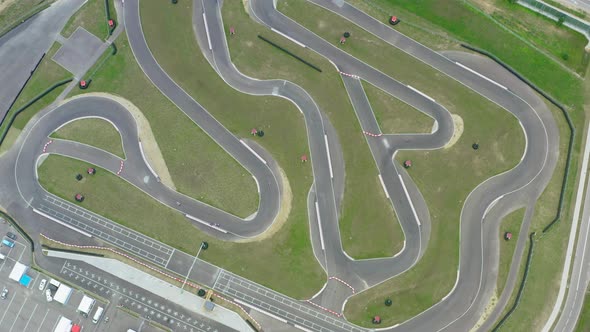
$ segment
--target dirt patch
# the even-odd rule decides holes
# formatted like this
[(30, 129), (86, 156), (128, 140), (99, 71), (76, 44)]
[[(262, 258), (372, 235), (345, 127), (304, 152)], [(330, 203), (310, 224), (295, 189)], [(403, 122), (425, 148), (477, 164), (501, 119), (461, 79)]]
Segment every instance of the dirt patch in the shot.
[(454, 127), (454, 131), (452, 136), (450, 140), (444, 147), (446, 149), (451, 147), (458, 141), (462, 134), (464, 129), (464, 125), (463, 120), (459, 115), (455, 114), (451, 114), (452, 120), (453, 118)]
[(1, 12), (11, 5), (15, 2), (17, 1), (15, 0), (4, 0), (0, 1), (0, 12)]
[(498, 299), (496, 292), (495, 290), (487, 305), (475, 326), (469, 332), (473, 332), (480, 328), (483, 324), (489, 317), (496, 305), (497, 305)]
[(71, 100), (84, 97), (91, 96), (101, 97), (110, 99), (124, 106), (132, 115), (135, 120), (137, 126), (139, 138), (142, 144), (142, 147), (148, 161), (160, 178), (161, 182), (165, 185), (175, 190), (177, 190), (173, 182), (166, 164), (152, 131), (148, 121), (140, 110), (132, 103), (128, 100), (119, 96), (100, 92), (96, 92), (92, 93), (88, 93), (75, 96), (66, 100), (61, 101), (60, 105), (64, 104)]
[(242, 243), (249, 242), (257, 242), (262, 241), (269, 238), (279, 231), (285, 223), (290, 213), (292, 205), (292, 192), (290, 187), (289, 182), (283, 170), (279, 167), (279, 171), (282, 183), (281, 201), (280, 206), (279, 212), (277, 216), (272, 224), (266, 231), (259, 235), (255, 237), (241, 240), (237, 241)]

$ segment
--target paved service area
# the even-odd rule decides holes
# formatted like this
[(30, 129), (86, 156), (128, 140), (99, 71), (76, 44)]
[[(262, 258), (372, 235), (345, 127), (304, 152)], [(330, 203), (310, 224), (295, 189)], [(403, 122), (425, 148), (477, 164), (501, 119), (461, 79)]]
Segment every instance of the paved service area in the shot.
[(53, 57), (53, 60), (79, 78), (94, 62), (103, 43), (100, 39), (81, 27), (78, 27), (76, 31), (71, 35)]
[[(38, 290), (42, 279), (46, 279), (48, 283), (51, 278), (30, 268), (25, 273), (31, 277), (32, 281), (28, 288), (13, 280), (8, 278), (17, 261), (28, 266), (31, 260), (31, 253), (28, 244), (16, 230), (8, 223), (0, 222), (0, 234), (4, 239), (7, 231), (16, 234), (15, 246), (11, 248), (4, 246), (0, 247), (0, 252), (7, 257), (0, 262), (0, 289), (6, 286), (9, 292), (6, 299), (0, 299), (0, 332), (23, 331), (52, 331), (60, 317), (63, 316), (84, 327), (86, 331), (96, 331), (100, 324), (96, 325), (91, 322), (91, 318), (84, 317), (76, 311), (84, 292), (74, 290), (65, 305), (53, 301), (48, 303), (45, 296), (44, 291), (48, 284), (42, 290)], [(106, 306), (97, 301), (93, 309), (99, 306)]]

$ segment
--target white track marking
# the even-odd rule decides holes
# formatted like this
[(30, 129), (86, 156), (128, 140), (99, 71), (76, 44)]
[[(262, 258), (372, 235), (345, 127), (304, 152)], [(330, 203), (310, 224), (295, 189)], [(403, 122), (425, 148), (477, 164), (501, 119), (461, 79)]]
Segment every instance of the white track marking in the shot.
[(242, 140), (239, 141), (252, 153), (262, 162), (266, 165), (268, 163), (258, 154)]
[(390, 197), (385, 185), (381, 174), (378, 174), (379, 179), (384, 191), (387, 198), (389, 199)]
[(280, 321), (284, 323), (287, 323), (287, 320), (269, 312), (260, 308), (256, 307), (253, 306), (247, 303), (236, 298), (234, 298), (234, 302), (252, 309), (264, 314), (275, 319)]
[(34, 208), (33, 207), (33, 211), (38, 214), (59, 224), (63, 226), (79, 233), (87, 237), (93, 238), (91, 237), (94, 237), (90, 234), (86, 232), (72, 226), (53, 217), (44, 213)]
[(508, 90), (508, 88), (491, 79), (484, 75), (458, 62), (455, 62), (457, 65), (480, 77), (492, 83), (505, 90)]
[(433, 102), (435, 102), (435, 100), (429, 96), (413, 87), (409, 85), (407, 85), (408, 88), (421, 95), (429, 100)]
[(209, 48), (209, 50), (212, 50), (212, 45), (208, 28), (208, 26), (205, 13), (203, 11), (203, 19), (205, 27), (206, 34)]
[(306, 48), (306, 45), (287, 35), (273, 28), (271, 28), (272, 31), (295, 43), (301, 47)]
[(400, 174), (398, 174), (398, 176), (400, 180), (405, 194), (407, 198), (414, 216), (417, 222), (418, 226), (421, 226), (421, 223), (418, 216), (412, 201), (410, 197), (404, 182)]
[(318, 222), (319, 233), (321, 245), (321, 249), (324, 250), (325, 250), (325, 246), (323, 238), (323, 233), (321, 224), (321, 220), (320, 218), (318, 202), (317, 201), (315, 202), (316, 214)]
[(333, 170), (331, 161), (330, 152), (327, 135), (325, 133), (324, 137), (327, 153), (328, 163), (330, 175), (330, 176), (333, 180)]

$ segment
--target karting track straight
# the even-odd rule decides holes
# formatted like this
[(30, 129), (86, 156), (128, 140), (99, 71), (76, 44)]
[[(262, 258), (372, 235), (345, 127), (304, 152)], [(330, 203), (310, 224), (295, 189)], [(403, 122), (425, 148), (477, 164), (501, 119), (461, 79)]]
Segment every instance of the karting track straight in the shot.
[[(344, 253), (339, 235), (337, 200), (334, 187), (341, 179), (333, 176), (331, 161), (338, 145), (326, 145), (336, 140), (330, 134), (321, 111), (307, 92), (299, 86), (284, 80), (257, 80), (241, 74), (231, 62), (222, 22), (219, 1), (194, 0), (194, 22), (197, 39), (205, 56), (225, 82), (240, 92), (256, 95), (272, 95), (289, 99), (305, 116), (314, 177), (308, 205), (314, 252), (330, 278), (321, 292), (312, 299), (313, 305), (306, 305), (306, 312), (316, 310), (317, 305), (338, 313), (351, 293), (333, 280), (342, 280), (358, 293), (410, 269), (420, 258), (427, 246), (430, 233), (430, 221), (426, 203), (408, 175), (393, 162), (394, 153), (401, 149), (437, 149), (445, 145), (452, 136), (453, 125), (449, 112), (435, 101), (335, 47), (277, 11), (272, 0), (249, 0), (250, 14), (258, 21), (296, 40), (331, 61), (339, 71), (354, 76), (341, 76), (363, 130), (381, 133), (359, 79), (367, 81), (434, 118), (439, 125), (436, 133), (420, 135), (387, 135), (367, 138), (389, 197), (396, 211), (406, 238), (404, 249), (394, 257), (355, 261)], [(253, 175), (260, 186), (260, 206), (253, 220), (244, 220), (177, 193), (160, 183), (142, 155), (134, 120), (128, 112), (121, 112), (122, 106), (106, 98), (84, 97), (76, 99), (45, 113), (26, 128), (14, 165), (14, 175), (20, 196), (27, 205), (41, 211), (50, 202), (61, 201), (41, 188), (36, 177), (36, 166), (39, 157), (51, 152), (88, 161), (115, 173), (161, 202), (188, 215), (195, 226), (215, 236), (228, 240), (255, 236), (265, 231), (274, 221), (280, 204), (280, 186), (270, 160), (261, 159), (213, 117), (167, 75), (150, 52), (142, 30), (138, 0), (126, 0), (124, 7), (125, 25), (132, 50), (141, 68), (153, 84)], [(456, 80), (513, 114), (521, 124), (527, 141), (526, 149), (519, 164), (511, 170), (488, 179), (472, 191), (464, 204), (461, 216), (460, 264), (455, 288), (445, 299), (423, 313), (392, 329), (406, 331), (468, 330), (475, 325), (495, 286), (496, 276), (492, 269), (497, 262), (497, 226), (504, 215), (521, 206), (532, 206), (550, 179), (557, 159), (558, 132), (551, 114), (542, 101), (504, 71), (493, 81), (465, 68), (449, 57), (428, 49), (343, 2), (312, 0)], [(81, 144), (56, 140), (47, 145), (49, 134), (68, 121), (89, 116), (101, 117), (111, 121), (121, 132), (127, 159), (123, 160), (104, 151)], [(308, 328), (319, 331), (349, 331), (356, 329), (338, 318), (338, 323), (307, 317), (313, 323)], [(241, 299), (261, 311), (262, 293), (254, 292)], [(286, 300), (276, 304), (288, 316), (297, 306), (286, 306)], [(214, 288), (230, 294), (232, 277), (226, 283)], [(144, 247), (139, 248), (164, 261), (166, 255)], [(458, 59), (466, 64), (473, 59)], [(478, 69), (475, 61), (471, 68)], [(209, 223), (220, 224), (211, 228)]]

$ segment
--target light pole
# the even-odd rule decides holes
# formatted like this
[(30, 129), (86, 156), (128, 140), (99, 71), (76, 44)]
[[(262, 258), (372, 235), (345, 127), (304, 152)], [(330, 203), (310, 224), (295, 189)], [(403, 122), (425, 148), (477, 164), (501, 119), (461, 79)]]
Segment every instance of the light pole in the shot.
[(206, 250), (208, 247), (208, 243), (206, 242), (201, 242), (199, 249), (191, 266), (186, 276), (182, 286), (181, 289), (181, 293), (183, 293), (183, 289), (194, 266), (196, 262), (201, 251), (202, 250)]

